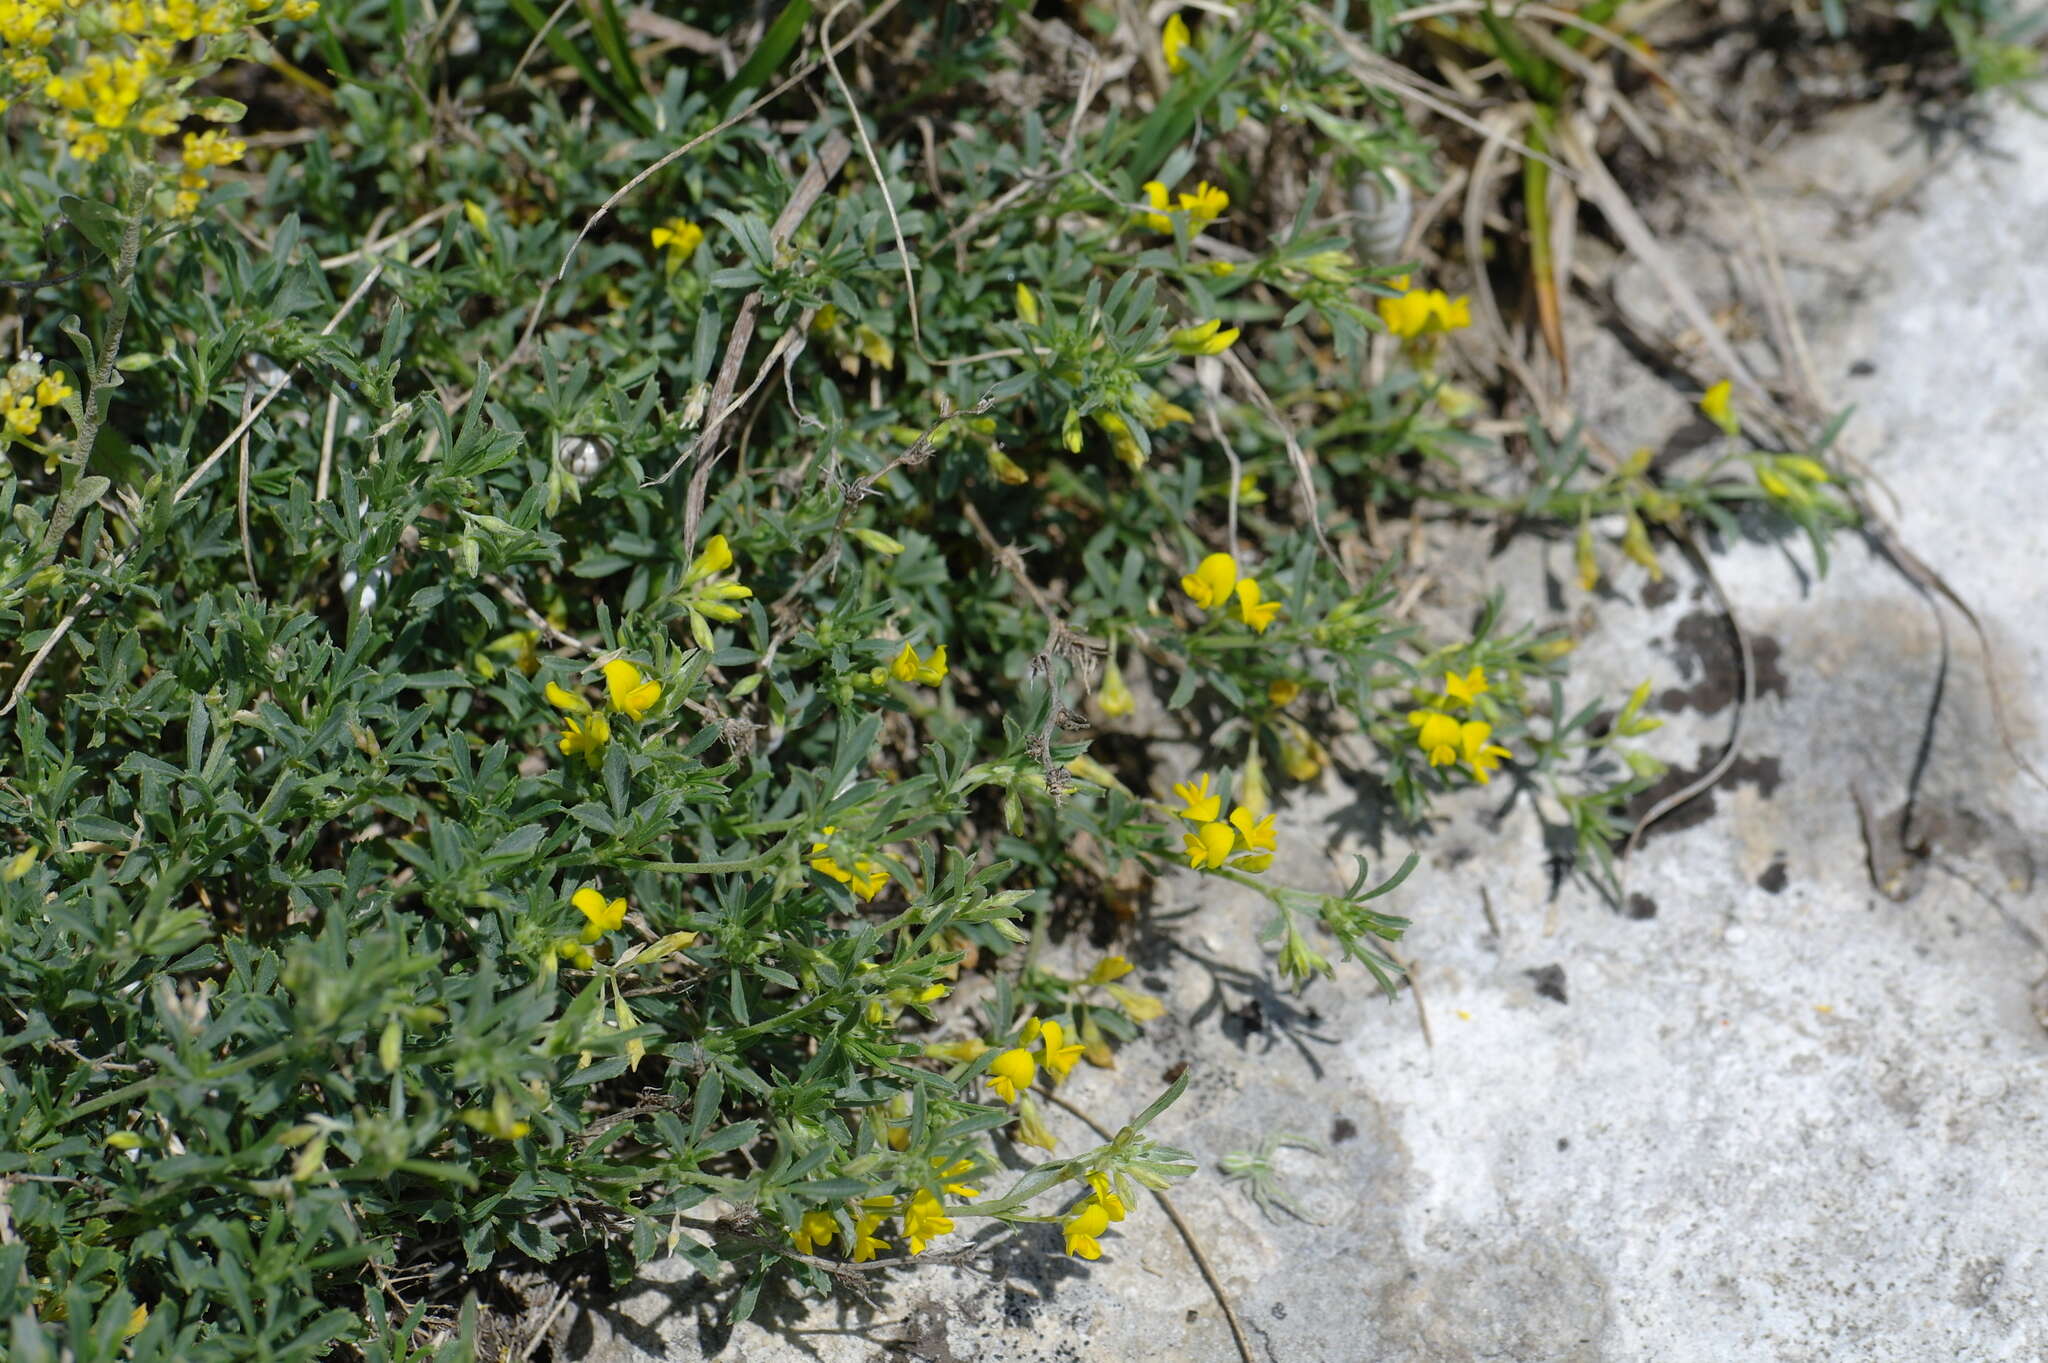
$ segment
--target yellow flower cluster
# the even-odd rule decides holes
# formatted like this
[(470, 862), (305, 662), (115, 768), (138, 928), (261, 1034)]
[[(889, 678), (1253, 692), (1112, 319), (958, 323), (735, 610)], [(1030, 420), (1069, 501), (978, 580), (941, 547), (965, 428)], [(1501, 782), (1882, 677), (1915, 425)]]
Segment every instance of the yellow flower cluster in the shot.
[[(603, 751), (612, 733), (608, 716), (594, 708), (585, 697), (550, 680), (543, 690), (549, 703), (564, 712), (564, 730), (559, 741), (560, 750), (569, 757), (580, 753), (594, 770), (601, 765)], [(620, 658), (602, 665), (611, 710), (637, 722), (655, 707), (663, 691), (659, 682), (643, 674), (637, 666)]]
[(1142, 187), (1152, 211), (1141, 215), (1145, 225), (1154, 231), (1169, 234), (1174, 230), (1173, 213), (1178, 212), (1186, 215), (1190, 237), (1199, 234), (1206, 226), (1220, 218), (1229, 206), (1230, 200), (1227, 192), (1202, 180), (1193, 193), (1182, 192), (1177, 197), (1177, 202), (1170, 202), (1168, 186), (1158, 181), (1148, 181)]
[(24, 350), (0, 378), (0, 443), (15, 440), (31, 441), (39, 431), (45, 411), (58, 406), (75, 392), (62, 369), (45, 369), (43, 356), (34, 350)]
[[(854, 1262), (867, 1262), (890, 1246), (879, 1232), (890, 1216), (901, 1216), (901, 1233), (911, 1255), (922, 1253), (935, 1238), (953, 1232), (955, 1225), (939, 1195), (922, 1187), (905, 1199), (885, 1195), (862, 1198), (854, 1217), (848, 1257)], [(791, 1238), (799, 1253), (814, 1254), (841, 1236), (839, 1219), (826, 1210), (804, 1212)], [(968, 1201), (980, 1195), (979, 1190), (957, 1181), (973, 1173), (973, 1162), (963, 1158), (949, 1163), (935, 1158), (931, 1164), (944, 1193)]]
[[(239, 55), (244, 36), (257, 25), (277, 19), (305, 19), (318, 11), (313, 0), (91, 0), (0, 0), (0, 110), (20, 101), (58, 114), (49, 124), (76, 159), (90, 162), (106, 156), (124, 136), (169, 137), (197, 109), (184, 93), (226, 59)], [(196, 165), (187, 157), (173, 211), (189, 212), (203, 186), (203, 170), (239, 158), (240, 153)], [(205, 42), (189, 62), (180, 60), (180, 44)]]
[(741, 619), (742, 612), (729, 602), (750, 598), (752, 590), (736, 580), (716, 580), (734, 565), (734, 556), (725, 535), (719, 534), (711, 537), (692, 565), (677, 595), (677, 600), (689, 614), (693, 640), (707, 651), (715, 646), (707, 621), (732, 622)]
[(1456, 764), (1462, 760), (1481, 784), (1486, 784), (1501, 760), (1513, 757), (1509, 749), (1490, 743), (1491, 725), (1481, 719), (1460, 720), (1448, 711), (1471, 708), (1479, 696), (1490, 690), (1483, 668), (1476, 666), (1464, 675), (1446, 673), (1444, 691), (1435, 708), (1418, 709), (1409, 714), (1409, 723), (1416, 728), (1415, 740), (1432, 767)]
[(1094, 1261), (1102, 1256), (1099, 1238), (1111, 1224), (1125, 1219), (1128, 1210), (1125, 1202), (1112, 1188), (1108, 1175), (1097, 1171), (1086, 1176), (1093, 1193), (1076, 1208), (1062, 1224), (1067, 1254)]
[(1242, 804), (1233, 809), (1226, 823), (1221, 817), (1222, 795), (1212, 789), (1210, 775), (1201, 772), (1195, 781), (1177, 783), (1173, 791), (1183, 804), (1178, 816), (1196, 827), (1184, 835), (1184, 848), (1192, 869), (1217, 869), (1229, 864), (1235, 869), (1252, 873), (1263, 872), (1272, 862), (1278, 845), (1274, 815), (1259, 817), (1253, 809)]
[[(1087, 1048), (1081, 1043), (1068, 1041), (1063, 1024), (1054, 1018), (1040, 1022), (1035, 1018), (1026, 1023), (1020, 1038), (1022, 1044), (999, 1053), (988, 1069), (988, 1085), (1004, 1104), (1014, 1104), (1035, 1083), (1041, 1058), (1045, 1069), (1055, 1083), (1064, 1079), (1078, 1062)], [(1041, 1057), (1034, 1057), (1031, 1047), (1035, 1043), (1040, 1047)]]
[[(828, 855), (817, 855), (827, 851), (828, 843), (821, 839), (812, 843), (809, 864), (813, 869), (845, 886), (863, 901), (872, 901), (888, 883), (888, 874), (879, 864), (865, 857), (857, 857), (850, 871)], [(822, 838), (829, 838), (838, 831), (837, 826), (827, 826), (821, 830)]]
[(1391, 281), (1394, 287), (1403, 291), (1398, 297), (1382, 299), (1376, 304), (1380, 316), (1393, 336), (1411, 340), (1432, 332), (1445, 332), (1469, 327), (1471, 323), (1468, 299), (1464, 295), (1452, 300), (1441, 290), (1410, 289), (1408, 276), (1400, 276)]
[(1262, 635), (1282, 611), (1281, 602), (1265, 600), (1258, 582), (1251, 576), (1240, 576), (1240, 569), (1233, 556), (1216, 552), (1204, 558), (1193, 573), (1183, 576), (1181, 583), (1184, 592), (1204, 611), (1215, 611), (1234, 599), (1240, 620)]
[(195, 211), (208, 184), (207, 171), (216, 167), (228, 165), (240, 160), (247, 150), (243, 140), (210, 130), (199, 134), (188, 133), (184, 135), (178, 186), (173, 205), (173, 216), (184, 217)]

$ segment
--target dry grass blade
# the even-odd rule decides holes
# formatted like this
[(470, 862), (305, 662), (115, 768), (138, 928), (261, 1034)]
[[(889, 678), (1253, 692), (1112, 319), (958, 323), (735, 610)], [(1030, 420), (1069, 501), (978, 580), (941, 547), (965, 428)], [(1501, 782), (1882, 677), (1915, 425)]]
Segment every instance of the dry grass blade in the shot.
[(1248, 365), (1232, 350), (1226, 350), (1222, 357), (1228, 370), (1237, 380), (1254, 404), (1275, 428), (1282, 438), (1297, 479), (1297, 488), (1319, 547), (1353, 591), (1358, 585), (1350, 567), (1330, 544), (1320, 515), (1311, 465), (1290, 424), (1280, 412)]
[[(1490, 135), (1480, 120), (1455, 106), (1456, 94), (1422, 79), (1409, 70), (1386, 59), (1361, 43), (1327, 12), (1310, 9), (1309, 14), (1333, 37), (1339, 47), (1369, 85), (1409, 99), (1481, 136)], [(1520, 154), (1543, 163), (1560, 175), (1572, 175), (1572, 170), (1551, 157), (1519, 141), (1511, 141), (1510, 146)]]
[(930, 358), (923, 345), (919, 305), (909, 250), (885, 170), (879, 160), (867, 131), (866, 122), (849, 86), (839, 70), (830, 40), (832, 23), (839, 13), (858, 0), (840, 0), (821, 22), (822, 55), (829, 74), (845, 100), (848, 114), (857, 132), (864, 155), (873, 173), (891, 225), (903, 274), (914, 345), (921, 357)]
[(1630, 251), (1649, 268), (1686, 322), (1697, 333), (1721, 372), (1758, 396), (1768, 397), (1768, 391), (1741, 359), (1625, 193), (1613, 179), (1601, 158), (1566, 125), (1559, 125), (1557, 145), (1577, 169), (1581, 194), (1597, 206)]

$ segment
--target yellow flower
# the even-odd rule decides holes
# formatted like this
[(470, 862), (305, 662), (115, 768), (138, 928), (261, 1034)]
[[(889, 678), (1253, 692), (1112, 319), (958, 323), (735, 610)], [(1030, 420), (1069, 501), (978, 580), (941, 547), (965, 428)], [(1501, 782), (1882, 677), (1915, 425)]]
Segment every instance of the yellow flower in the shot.
[(701, 227), (681, 217), (675, 217), (653, 230), (650, 237), (652, 246), (667, 253), (667, 270), (672, 273), (688, 260), (705, 238)]
[(1118, 413), (1105, 411), (1093, 414), (1093, 419), (1110, 438), (1112, 451), (1119, 460), (1135, 471), (1143, 467), (1145, 460), (1145, 453), (1122, 416)]
[(1096, 695), (1097, 704), (1103, 715), (1113, 718), (1126, 716), (1132, 713), (1135, 707), (1134, 698), (1113, 654), (1106, 665), (1102, 684)]
[(1221, 329), (1221, 322), (1213, 319), (1199, 325), (1174, 331), (1169, 337), (1169, 342), (1176, 351), (1189, 356), (1212, 356), (1221, 354), (1231, 346), (1241, 334), (1238, 328)]
[(882, 1215), (870, 1213), (856, 1218), (851, 1258), (853, 1262), (865, 1262), (874, 1258), (877, 1252), (889, 1248), (886, 1241), (873, 1234), (886, 1218)]
[(890, 672), (899, 681), (936, 686), (948, 674), (945, 645), (939, 646), (928, 659), (921, 657), (911, 644), (906, 643), (891, 663)]
[(709, 539), (695, 560), (685, 581), (687, 585), (724, 571), (733, 566), (734, 558), (726, 537), (722, 534), (716, 534)]
[(1229, 826), (1219, 821), (1202, 824), (1199, 829), (1184, 835), (1184, 845), (1191, 869), (1222, 868), (1235, 847), (1235, 835)]
[(646, 677), (633, 663), (623, 660), (615, 660), (604, 664), (602, 669), (612, 707), (635, 721), (641, 720), (658, 702), (662, 692), (661, 683)]
[(1220, 815), (1221, 795), (1211, 790), (1211, 777), (1206, 773), (1199, 773), (1195, 781), (1176, 783), (1174, 793), (1186, 806), (1180, 813), (1181, 818), (1198, 823), (1214, 822)]
[(1166, 65), (1171, 73), (1176, 75), (1184, 73), (1188, 68), (1188, 62), (1182, 51), (1191, 43), (1191, 33), (1180, 13), (1176, 10), (1168, 19), (1162, 29), (1161, 46)]
[(1274, 680), (1268, 685), (1267, 694), (1268, 702), (1276, 707), (1286, 707), (1300, 694), (1301, 688), (1298, 682), (1283, 678)]
[(1079, 1060), (1086, 1048), (1081, 1043), (1066, 1043), (1063, 1025), (1056, 1020), (1046, 1020), (1041, 1030), (1040, 1043), (1043, 1049), (1043, 1062), (1046, 1069), (1056, 1082), (1065, 1078)]
[(1085, 983), (1089, 985), (1105, 984), (1132, 973), (1133, 968), (1130, 962), (1120, 955), (1111, 955), (1104, 958), (1093, 967), (1085, 979)]
[(545, 697), (550, 704), (572, 715), (590, 714), (592, 708), (589, 702), (579, 694), (569, 691), (552, 680), (545, 685), (544, 692)]
[(950, 1195), (965, 1199), (973, 1199), (980, 1195), (979, 1190), (958, 1182), (946, 1182), (973, 1175), (974, 1167), (973, 1161), (963, 1158), (942, 1166), (943, 1161), (935, 1158), (931, 1162), (941, 1181), (941, 1190)]
[(837, 1237), (839, 1229), (837, 1221), (828, 1211), (808, 1211), (803, 1214), (798, 1227), (792, 1237), (793, 1244), (800, 1253), (813, 1254), (818, 1247), (827, 1245)]
[(1106, 1231), (1109, 1225), (1109, 1216), (1105, 1208), (1091, 1199), (1076, 1214), (1063, 1223), (1066, 1253), (1089, 1260), (1098, 1260), (1101, 1256), (1101, 1247), (1097, 1238)]
[(1029, 288), (1020, 281), (1015, 288), (1015, 300), (1016, 310), (1020, 320), (1027, 326), (1036, 326), (1040, 320), (1040, 310), (1036, 299)]
[(18, 401), (6, 408), (5, 423), (9, 429), (20, 435), (31, 436), (38, 430), (41, 418), (32, 395), (24, 394)]
[(971, 1063), (990, 1049), (987, 1043), (979, 1038), (970, 1038), (966, 1040), (946, 1043), (926, 1043), (922, 1052), (929, 1057)]
[(1165, 1004), (1156, 997), (1141, 993), (1119, 984), (1112, 983), (1103, 986), (1130, 1020), (1139, 1023), (1151, 1021), (1163, 1015), (1165, 1011)]
[(911, 1254), (922, 1253), (930, 1240), (954, 1230), (954, 1222), (944, 1214), (943, 1206), (931, 1192), (920, 1188), (903, 1213), (903, 1228)]
[(582, 931), (582, 941), (586, 944), (595, 942), (607, 932), (616, 931), (622, 927), (628, 904), (624, 898), (613, 898), (608, 901), (600, 891), (587, 886), (578, 889), (572, 897), (572, 905), (588, 920)]
[(1460, 737), (1458, 721), (1440, 712), (1426, 709), (1412, 712), (1409, 716), (1409, 722), (1418, 728), (1416, 743), (1428, 756), (1429, 765), (1435, 766), (1456, 764)]
[(1020, 1091), (1028, 1090), (1036, 1078), (1037, 1063), (1029, 1051), (1021, 1048), (1012, 1048), (999, 1054), (991, 1064), (987, 1073), (989, 1087), (1007, 1105), (1017, 1101)]
[(1732, 382), (1725, 379), (1714, 384), (1708, 389), (1699, 402), (1700, 410), (1726, 434), (1732, 437), (1739, 434), (1740, 424), (1732, 409)]
[(1087, 1179), (1094, 1192), (1094, 1202), (1104, 1210), (1110, 1223), (1120, 1222), (1127, 1217), (1127, 1208), (1121, 1199), (1111, 1188), (1108, 1175), (1101, 1172), (1088, 1174)]
[(1182, 193), (1177, 196), (1178, 207), (1189, 215), (1191, 230), (1197, 231), (1221, 217), (1230, 205), (1229, 193), (1202, 180), (1192, 194)]
[[(853, 869), (849, 872), (829, 856), (813, 855), (808, 864), (814, 869), (845, 886), (864, 901), (872, 901), (888, 883), (887, 873), (876, 863), (864, 857), (856, 858)], [(813, 843), (810, 850), (814, 854), (823, 852), (829, 844), (820, 840)], [(835, 826), (827, 826), (821, 832), (827, 839), (838, 830)]]
[(1152, 230), (1163, 233), (1171, 233), (1174, 227), (1170, 216), (1169, 191), (1163, 183), (1158, 181), (1147, 181), (1142, 188), (1154, 211), (1143, 215), (1143, 220)]
[(1480, 695), (1490, 690), (1482, 667), (1474, 665), (1463, 677), (1447, 673), (1445, 677), (1445, 692), (1448, 703), (1467, 707)]
[(1393, 280), (1394, 285), (1405, 290), (1399, 297), (1379, 299), (1376, 310), (1392, 335), (1405, 339), (1412, 339), (1433, 332), (1457, 330), (1470, 326), (1469, 300), (1463, 295), (1453, 301), (1440, 290), (1407, 289), (1405, 276)]
[(1182, 577), (1181, 582), (1183, 590), (1203, 610), (1212, 610), (1226, 603), (1230, 598), (1238, 576), (1238, 569), (1234, 557), (1225, 553), (1213, 553), (1204, 558), (1193, 573)]
[(52, 372), (44, 377), (36, 386), (35, 395), (37, 404), (44, 408), (57, 406), (76, 391), (69, 385), (65, 374), (61, 370)]
[(571, 756), (581, 753), (593, 770), (602, 764), (602, 752), (610, 737), (609, 722), (602, 714), (571, 715), (566, 720), (559, 746), (564, 755)]
[[(1269, 854), (1278, 849), (1274, 815), (1269, 814), (1260, 819), (1248, 808), (1240, 807), (1232, 811), (1229, 822), (1242, 839), (1243, 849), (1248, 852)], [(1246, 870), (1263, 870), (1272, 859), (1271, 854), (1261, 858), (1245, 857), (1238, 864)], [(1256, 866), (1251, 864), (1255, 859), (1259, 862)]]
[(1264, 633), (1281, 611), (1282, 603), (1262, 600), (1261, 590), (1254, 579), (1247, 577), (1235, 584), (1240, 619), (1259, 633)]
[(1481, 784), (1490, 782), (1490, 772), (1498, 766), (1500, 760), (1512, 757), (1508, 749), (1486, 742), (1491, 732), (1491, 726), (1481, 721), (1467, 721), (1459, 727), (1459, 740), (1463, 758)]

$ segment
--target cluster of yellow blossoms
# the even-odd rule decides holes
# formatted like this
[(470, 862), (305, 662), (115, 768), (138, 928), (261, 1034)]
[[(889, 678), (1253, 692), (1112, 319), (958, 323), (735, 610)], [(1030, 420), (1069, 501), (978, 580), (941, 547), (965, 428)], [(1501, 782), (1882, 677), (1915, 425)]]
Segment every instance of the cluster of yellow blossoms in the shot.
[(1212, 789), (1209, 773), (1199, 773), (1195, 781), (1177, 783), (1173, 791), (1184, 807), (1177, 814), (1196, 828), (1184, 835), (1185, 851), (1192, 869), (1218, 869), (1228, 863), (1235, 869), (1252, 873), (1262, 872), (1272, 863), (1277, 847), (1275, 816), (1268, 814), (1261, 818), (1253, 808), (1241, 804), (1233, 809), (1226, 823), (1221, 817), (1222, 795)]
[(1416, 728), (1415, 740), (1433, 766), (1454, 765), (1462, 760), (1481, 784), (1486, 784), (1501, 760), (1513, 757), (1509, 750), (1489, 742), (1492, 726), (1480, 719), (1459, 720), (1449, 711), (1469, 709), (1489, 688), (1483, 668), (1476, 666), (1462, 676), (1446, 673), (1444, 693), (1433, 708), (1418, 709), (1409, 714), (1409, 723)]
[[(1087, 1048), (1081, 1043), (1068, 1041), (1064, 1026), (1056, 1019), (1039, 1020), (1034, 1018), (1027, 1022), (1020, 1036), (1021, 1045), (1001, 1051), (992, 1062), (987, 1073), (989, 1087), (1004, 1104), (1016, 1104), (1035, 1082), (1041, 1060), (1047, 1073), (1055, 1083), (1066, 1078)], [(1036, 1042), (1041, 1054), (1034, 1058), (1031, 1048)]]
[[(904, 1198), (882, 1195), (860, 1199), (853, 1219), (848, 1257), (854, 1262), (868, 1262), (889, 1244), (878, 1232), (890, 1217), (900, 1215), (902, 1236), (911, 1254), (921, 1254), (935, 1238), (953, 1232), (955, 1225), (939, 1195), (924, 1187)], [(812, 1255), (842, 1235), (840, 1219), (827, 1210), (805, 1211), (791, 1237), (797, 1252)], [(979, 1190), (958, 1181), (973, 1174), (974, 1162), (963, 1158), (949, 1164), (935, 1158), (931, 1164), (945, 1194), (968, 1201), (980, 1195)]]
[(1380, 299), (1377, 306), (1380, 317), (1394, 336), (1410, 340), (1435, 332), (1445, 332), (1469, 327), (1471, 323), (1469, 301), (1464, 295), (1452, 300), (1440, 289), (1410, 289), (1408, 276), (1399, 276), (1391, 281), (1394, 287), (1403, 291), (1398, 297)]
[[(585, 697), (550, 680), (543, 691), (549, 703), (564, 712), (564, 730), (558, 743), (565, 756), (581, 754), (593, 769), (601, 766), (604, 748), (612, 735), (608, 715), (595, 709)], [(657, 705), (663, 690), (659, 682), (643, 674), (637, 666), (620, 658), (602, 665), (610, 709), (637, 722)]]
[(1184, 592), (1204, 611), (1215, 611), (1234, 600), (1240, 621), (1263, 634), (1282, 610), (1281, 602), (1265, 600), (1258, 582), (1249, 575), (1241, 576), (1239, 567), (1233, 556), (1225, 553), (1214, 553), (1204, 558), (1193, 573), (1183, 576), (1181, 583)]
[[(216, 116), (212, 108), (186, 98), (185, 91), (227, 59), (239, 55), (239, 41), (258, 25), (278, 19), (302, 20), (318, 12), (317, 0), (0, 0), (0, 111), (22, 102), (57, 114), (50, 125), (76, 160), (99, 161), (128, 135), (152, 138), (174, 135), (188, 116)], [(171, 211), (182, 216), (196, 207), (209, 169), (240, 159), (244, 144), (210, 133), (187, 139)], [(179, 45), (203, 40), (208, 44), (183, 61)]]
[(741, 611), (729, 602), (751, 598), (751, 589), (735, 580), (719, 580), (719, 576), (732, 567), (734, 558), (726, 537), (719, 533), (708, 540), (704, 549), (694, 561), (677, 594), (677, 602), (688, 611), (693, 638), (700, 647), (709, 650), (715, 646), (707, 621), (732, 622), (741, 619)]
[(0, 376), (0, 444), (15, 440), (32, 441), (40, 429), (44, 412), (59, 405), (75, 392), (62, 369), (45, 369), (43, 356), (34, 350), (22, 350), (15, 363)]
[(1153, 231), (1170, 235), (1174, 229), (1173, 212), (1185, 214), (1190, 236), (1197, 235), (1207, 226), (1218, 219), (1228, 209), (1230, 200), (1226, 191), (1205, 181), (1200, 182), (1193, 193), (1181, 192), (1176, 203), (1170, 201), (1168, 188), (1162, 181), (1148, 181), (1142, 186), (1152, 211), (1142, 215), (1143, 223)]
[(1127, 1205), (1112, 1188), (1109, 1177), (1100, 1171), (1086, 1175), (1093, 1192), (1090, 1197), (1077, 1206), (1062, 1224), (1067, 1254), (1090, 1260), (1099, 1259), (1102, 1253), (1098, 1237), (1104, 1233), (1110, 1224), (1124, 1220), (1127, 1214)]
[(174, 216), (185, 217), (195, 211), (208, 184), (207, 171), (239, 161), (246, 152), (246, 143), (241, 139), (226, 136), (217, 131), (210, 130), (200, 134), (188, 133), (184, 135), (178, 186), (173, 205)]

